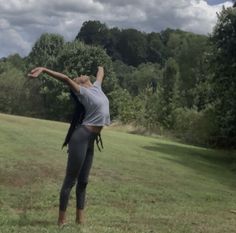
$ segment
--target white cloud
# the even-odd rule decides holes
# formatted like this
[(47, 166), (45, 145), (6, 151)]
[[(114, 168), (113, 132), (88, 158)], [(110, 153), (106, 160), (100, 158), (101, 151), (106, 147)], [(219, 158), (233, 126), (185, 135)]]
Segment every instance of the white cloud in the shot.
[(3, 30), (9, 28), (10, 24), (9, 23), (6, 19), (0, 19), (0, 30)]
[(53, 0), (48, 2), (49, 6), (51, 5), (55, 10), (58, 10), (64, 12), (81, 12), (85, 13), (98, 12), (102, 12), (104, 9), (103, 5), (99, 2), (96, 2), (92, 0), (79, 0), (81, 1), (75, 0), (66, 0), (68, 1), (62, 0)]
[(34, 10), (36, 5), (37, 1), (33, 0), (7, 0), (9, 1), (0, 0), (0, 4), (1, 8), (0, 10), (1, 12), (10, 13), (18, 12), (19, 13), (24, 12), (30, 10)]
[(226, 2), (225, 4), (213, 5), (215, 6), (209, 6), (206, 1), (201, 1), (195, 2), (197, 1), (191, 1), (191, 5), (186, 6), (184, 10), (179, 9), (175, 11), (176, 13), (177, 18), (186, 20), (184, 21), (186, 22), (182, 25), (182, 29), (189, 31), (191, 31), (197, 33), (206, 34), (211, 32), (214, 25), (215, 25), (217, 17), (216, 16), (216, 12), (220, 12), (220, 9), (221, 11), (223, 5), (227, 7), (232, 5), (232, 3), (230, 2)]
[[(58, 33), (64, 36), (66, 39), (71, 40), (76, 36), (83, 22), (87, 20), (99, 20), (106, 23), (109, 27), (117, 26), (123, 28), (128, 28), (133, 27), (146, 32), (165, 30), (167, 27), (175, 29), (178, 28), (185, 30), (203, 34), (210, 33), (216, 21), (216, 13), (222, 9), (222, 4), (211, 6), (204, 0), (180, 0), (176, 1), (170, 0), (150, 0), (148, 1), (138, 0), (49, 0), (0, 0), (0, 42), (1, 46), (0, 53), (0, 57), (10, 55), (8, 54), (17, 52), (23, 55), (27, 55), (36, 39), (44, 32)], [(233, 4), (229, 1), (223, 5), (230, 6)]]
[(31, 43), (26, 41), (16, 30), (8, 28), (4, 29), (1, 29), (1, 36), (0, 40), (1, 46), (1, 52), (3, 55), (14, 54), (14, 53), (27, 54), (28, 52), (31, 48)]

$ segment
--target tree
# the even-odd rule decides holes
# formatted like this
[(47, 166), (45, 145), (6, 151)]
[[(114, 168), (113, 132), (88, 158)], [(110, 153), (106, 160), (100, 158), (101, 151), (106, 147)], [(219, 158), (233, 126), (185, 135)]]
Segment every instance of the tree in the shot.
[(129, 87), (128, 81), (130, 78), (132, 74), (136, 69), (135, 67), (131, 66), (129, 66), (124, 63), (120, 60), (115, 60), (113, 63), (113, 68), (116, 75), (116, 76), (119, 86), (125, 89), (129, 89), (129, 90), (133, 87)]
[(218, 15), (218, 19), (217, 23), (214, 28), (213, 32), (211, 36), (211, 41), (213, 46), (212, 59), (212, 73), (213, 71), (212, 85), (214, 92), (215, 102), (214, 100), (215, 108), (216, 119), (218, 130), (218, 132), (216, 136), (216, 140), (218, 144), (226, 146), (236, 147), (236, 74), (236, 9), (231, 7), (229, 8), (223, 8), (221, 12)]
[(105, 47), (106, 50), (108, 55), (112, 58), (113, 62), (115, 60), (122, 60), (122, 57), (118, 48), (118, 46), (121, 36), (121, 30), (119, 28), (115, 27), (116, 28), (112, 28), (109, 30), (109, 34), (108, 41)]
[(184, 32), (178, 30), (171, 33), (168, 40), (167, 45), (172, 55), (178, 64), (179, 66), (179, 71), (180, 75), (179, 79), (180, 91), (181, 103), (183, 107), (192, 108), (194, 105), (196, 91), (195, 89), (199, 82), (199, 81), (203, 79), (203, 71), (205, 70), (204, 63), (204, 56), (208, 49), (207, 38), (206, 36), (196, 35), (192, 33)]
[(9, 56), (8, 56), (6, 60), (16, 68), (22, 71), (25, 71), (26, 67), (25, 60), (22, 58), (21, 57), (19, 54), (14, 54)]
[(233, 0), (233, 4), (234, 2), (233, 6), (235, 9), (236, 5), (236, 1), (234, 0)]
[[(29, 91), (30, 91), (27, 85), (27, 80), (22, 70), (20, 69), (21, 65), (18, 55), (16, 56), (11, 56), (4, 61), (0, 61), (0, 84), (1, 88), (0, 97), (0, 112), (3, 112), (11, 114), (23, 114), (21, 115), (29, 114)], [(19, 65), (19, 67), (15, 66), (11, 63), (13, 60), (17, 62), (15, 64)], [(37, 99), (36, 97), (34, 100)]]
[(161, 39), (161, 37), (159, 33), (155, 33), (153, 32), (147, 35), (148, 46), (147, 50), (148, 48), (147, 54), (148, 52), (148, 56), (147, 60), (150, 62), (156, 63), (163, 64), (165, 59), (166, 59), (165, 54), (165, 47)]
[(135, 29), (125, 29), (121, 31), (121, 35), (120, 40), (117, 46), (120, 53), (122, 57), (122, 61), (127, 64), (130, 65), (137, 66), (142, 63), (147, 61), (147, 39), (145, 34)]
[(160, 86), (159, 87), (158, 91), (159, 97), (158, 104), (157, 108), (159, 109), (158, 116), (159, 121), (161, 122), (163, 126), (169, 129), (173, 128), (174, 122), (174, 117), (173, 113), (174, 111), (178, 106), (178, 101), (179, 95), (178, 90), (179, 74), (179, 70), (178, 65), (174, 59), (173, 58), (169, 58), (165, 66), (163, 75), (163, 79)]
[[(46, 67), (50, 69), (56, 69), (57, 61), (59, 54), (62, 49), (64, 45), (64, 39), (61, 35), (55, 34), (43, 33), (33, 46), (32, 50), (29, 55), (26, 59), (28, 70), (38, 66), (42, 66)], [(60, 115), (56, 116), (56, 112), (61, 113), (58, 109), (62, 105), (59, 105), (57, 100), (58, 96), (60, 96), (63, 89), (63, 84), (57, 82), (55, 79), (48, 78), (45, 74), (42, 79), (37, 79), (32, 86), (31, 90), (35, 90), (30, 94), (37, 95), (37, 97), (42, 99), (43, 104), (42, 104), (40, 112), (38, 112), (39, 117), (50, 119), (59, 119), (63, 120), (65, 118), (59, 118)]]
[(43, 33), (40, 37), (36, 42), (33, 47), (32, 50), (27, 58), (28, 65), (31, 69), (32, 66), (45, 66), (49, 68), (53, 68), (53, 67), (56, 63), (56, 61), (60, 51), (63, 47), (64, 43), (64, 39), (61, 35), (55, 34)]
[(94, 46), (87, 45), (79, 41), (75, 41), (66, 43), (61, 51), (57, 63), (56, 69), (67, 74), (71, 77), (75, 77), (84, 74), (95, 77), (97, 71), (97, 67), (100, 65), (104, 66), (105, 71), (105, 75), (104, 90), (108, 92), (112, 91), (116, 82), (115, 75), (113, 71), (112, 62), (110, 58), (102, 48)]
[(134, 122), (135, 118), (135, 114), (137, 111), (137, 105), (134, 101), (132, 97), (129, 92), (125, 89), (123, 89), (118, 86), (112, 92), (108, 93), (108, 96), (111, 104), (110, 105), (111, 117), (119, 120), (124, 123), (129, 123)]
[(146, 87), (151, 88), (153, 92), (155, 92), (157, 88), (157, 86), (162, 77), (162, 72), (159, 64), (147, 63), (143, 64), (140, 64), (130, 75), (126, 75), (124, 79), (125, 85), (129, 91), (133, 96), (136, 96), (140, 94)]
[(107, 24), (103, 24), (99, 21), (85, 21), (82, 26), (79, 33), (78, 34), (75, 39), (78, 40), (80, 40), (87, 44), (92, 45), (99, 45), (103, 47), (106, 47), (106, 45), (108, 42), (108, 35), (109, 31), (106, 25)]

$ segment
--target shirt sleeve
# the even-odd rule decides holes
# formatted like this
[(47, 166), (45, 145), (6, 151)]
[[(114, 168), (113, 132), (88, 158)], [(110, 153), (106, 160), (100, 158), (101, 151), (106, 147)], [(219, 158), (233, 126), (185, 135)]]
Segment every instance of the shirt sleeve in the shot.
[(86, 95), (87, 91), (86, 88), (85, 88), (81, 86), (80, 87), (79, 92), (72, 89), (71, 90), (74, 94), (76, 96), (79, 98)]
[(101, 89), (101, 82), (96, 80), (93, 85), (98, 88)]

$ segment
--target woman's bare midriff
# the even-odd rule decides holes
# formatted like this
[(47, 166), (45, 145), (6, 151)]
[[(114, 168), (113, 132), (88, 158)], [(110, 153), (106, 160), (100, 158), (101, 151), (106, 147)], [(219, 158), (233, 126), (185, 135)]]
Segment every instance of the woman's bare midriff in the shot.
[(85, 125), (86, 128), (91, 131), (95, 133), (100, 133), (103, 127), (104, 126), (97, 126)]

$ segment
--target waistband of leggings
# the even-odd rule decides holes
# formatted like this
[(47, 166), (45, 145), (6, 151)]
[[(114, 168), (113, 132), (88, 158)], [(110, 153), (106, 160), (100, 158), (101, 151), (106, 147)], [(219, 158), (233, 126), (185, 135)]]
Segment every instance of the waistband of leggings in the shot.
[(100, 133), (94, 132), (92, 131), (87, 128), (86, 125), (80, 125), (80, 127), (84, 129), (84, 130), (92, 135), (97, 136), (101, 133), (99, 132)]
[[(81, 125), (82, 130), (83, 129), (90, 134), (94, 141), (95, 139), (97, 146), (97, 147), (100, 152), (101, 152), (101, 147), (103, 150), (104, 146), (103, 148), (103, 142), (101, 136), (101, 130), (99, 133), (93, 132), (86, 127), (85, 125)], [(100, 143), (100, 147), (99, 145)]]

